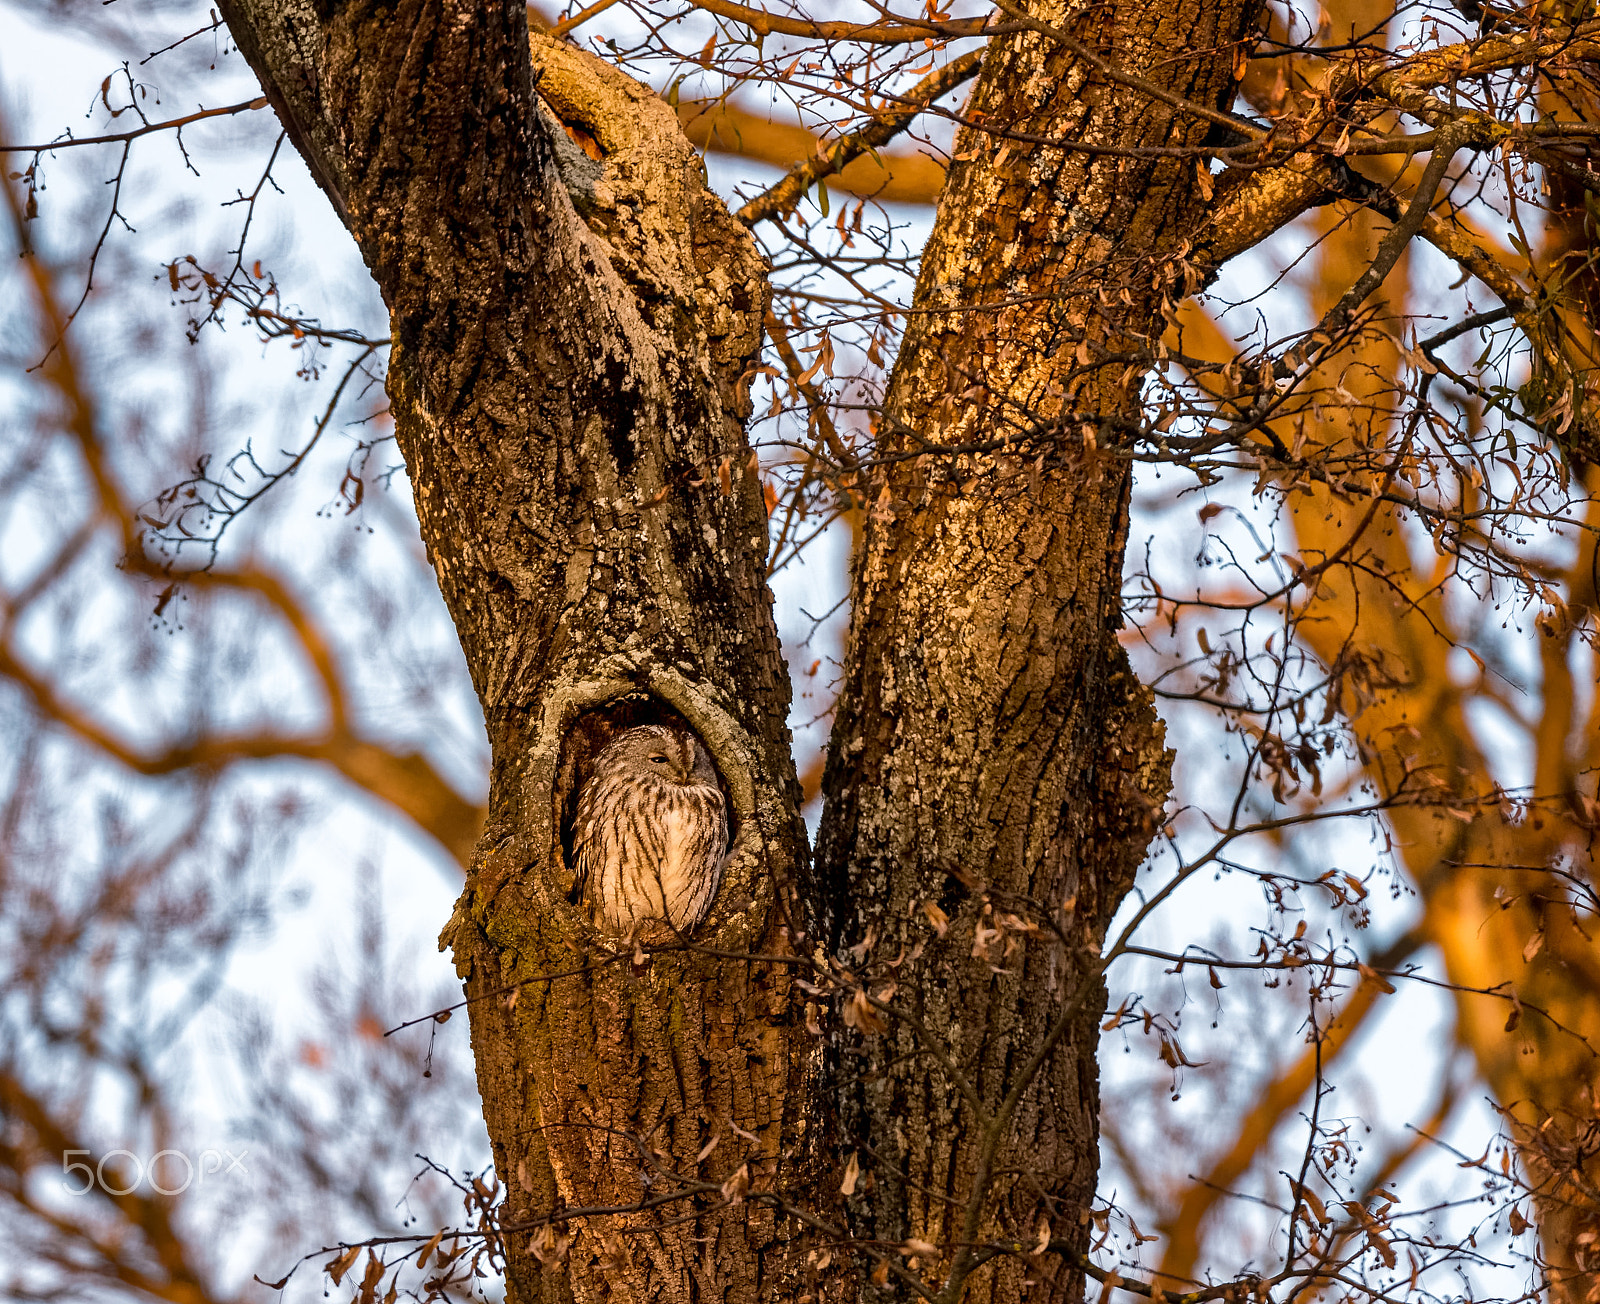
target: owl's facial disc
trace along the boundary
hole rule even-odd
[[[653,735],[644,739],[645,746],[642,750],[643,759],[651,772],[666,781],[680,783],[686,781],[688,772],[683,761],[684,743],[660,730],[651,730]]]

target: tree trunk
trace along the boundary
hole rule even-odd
[[[297,146],[356,238],[393,314],[389,391],[426,544],[461,638],[493,747],[490,815],[447,940],[467,981],[480,1089],[507,1205],[509,1295],[516,1301],[845,1298],[860,1285],[822,1242],[803,1264],[801,1208],[830,1227],[841,1172],[820,1149],[837,1117],[858,1151],[852,1222],[877,1276],[941,1273],[943,1298],[1017,1299],[1041,1263],[1018,1254],[974,1277],[994,1247],[1052,1229],[1054,1298],[1075,1295],[1096,1171],[1095,1031],[1101,939],[1159,816],[1168,776],[1158,724],[1115,639],[1129,477],[1125,432],[1161,309],[1184,293],[1179,236],[1197,223],[1193,157],[1139,156],[1137,146],[1196,145],[1206,127],[1037,29],[996,41],[971,106],[998,134],[963,131],[880,436],[887,454],[855,576],[852,644],[830,761],[820,876],[808,878],[786,722],[789,690],[765,585],[762,491],[742,432],[744,369],[756,350],[768,289],[752,244],[713,197],[667,106],[626,77],[563,45],[529,38],[520,0],[222,0],[225,17]],[[588,752],[610,723],[670,713],[692,725],[715,754],[737,827],[733,859],[694,946],[611,956],[568,902],[562,823]],[[1222,106],[1253,5],[1229,0],[1158,11],[1128,1],[1073,20],[1076,36],[1164,89]],[[815,954],[814,910],[852,965],[825,1041],[808,1034],[791,956]],[[1069,138],[1129,154],[1051,150],[1028,137]]]
[[[507,1192],[509,1286],[514,1300],[759,1298],[791,1271],[773,1210],[763,1203],[685,1218],[746,1164],[753,1189],[804,1189],[804,1096],[797,1091],[809,1035],[790,1016],[790,969],[675,949],[638,966],[606,955],[569,902],[560,813],[587,724],[625,700],[633,715],[673,713],[693,726],[717,758],[737,827],[734,854],[698,943],[727,952],[781,952],[805,854],[786,720],[790,692],[763,575],[766,528],[761,488],[742,429],[745,366],[756,351],[768,289],[753,243],[704,186],[703,171],[665,103],[599,61],[542,38],[535,47],[539,108],[522,1],[418,0],[324,6],[314,24],[305,5],[284,0],[224,0],[227,21],[298,147],[355,236],[393,315],[390,398],[426,544],[464,648],[493,748],[490,813],[465,894],[447,933],[469,992],[479,1083],[498,1170]],[[551,1210],[639,1205],[654,1196],[670,1200],[660,1209],[549,1224]],[[603,151],[604,170],[573,150],[547,108],[568,114]]]
[[[932,1246],[919,1266],[950,1274],[945,1299],[1020,1300],[1030,1276],[1052,1279],[1050,1298],[1077,1298],[1097,1169],[1097,1020],[1102,1011],[1101,942],[1159,818],[1169,775],[1159,724],[1116,639],[1129,484],[1127,436],[1164,301],[1184,298],[1179,236],[1200,227],[1194,156],[1139,158],[1139,147],[1196,145],[1206,124],[1119,83],[1050,34],[1030,31],[993,43],[967,114],[989,130],[962,129],[887,402],[873,505],[855,567],[851,642],[824,787],[828,803],[816,855],[838,945],[857,948],[858,974],[886,1030],[860,1015],[834,1036],[844,1139],[872,1175],[851,1204],[857,1235]],[[1060,5],[1032,9],[1130,72],[1211,108],[1227,106],[1235,48],[1255,12],[1246,2],[1161,8],[1123,2],[1068,19]],[[967,1281],[999,1244],[1033,1249],[1048,1234],[1065,1261],[1015,1253]],[[1124,153],[1067,152],[1033,142],[1065,138]]]

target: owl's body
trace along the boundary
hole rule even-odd
[[[729,839],[726,806],[709,753],[696,737],[654,724],[624,730],[600,750],[579,795],[574,830],[576,861],[575,899],[581,898],[598,930],[617,937],[668,937],[691,930],[706,913],[717,888]]]

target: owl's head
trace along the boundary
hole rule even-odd
[[[692,734],[679,732],[661,725],[646,725],[624,730],[607,744],[596,759],[595,771],[624,772],[632,777],[648,776],[662,782],[684,785],[717,785],[716,771],[707,750]]]

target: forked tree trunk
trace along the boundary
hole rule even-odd
[[[853,648],[832,751],[820,879],[808,878],[786,722],[789,692],[765,583],[762,494],[743,434],[742,373],[756,350],[768,289],[752,244],[711,195],[665,104],[592,58],[528,36],[520,0],[223,0],[224,16],[298,147],[354,235],[393,315],[390,396],[426,545],[461,638],[493,748],[490,817],[448,937],[469,987],[480,1089],[507,1205],[510,1293],[517,1301],[847,1298],[864,1284],[826,1244],[846,1216],[855,1235],[931,1240],[919,1257],[879,1245],[876,1271],[951,1276],[953,1301],[994,1235],[1034,1237],[1041,1209],[1066,1248],[1080,1247],[1096,1168],[1094,1047],[1099,939],[1152,830],[1167,779],[1159,729],[1115,642],[1128,472],[1114,419],[1133,414],[1140,374],[1111,356],[1144,343],[1162,295],[1180,296],[1168,251],[1194,213],[1192,159],[1153,161],[1044,150],[1024,137],[1052,132],[1113,146],[1195,143],[1202,127],[1101,77],[1051,39],[1030,31],[997,41],[974,105],[1020,139],[966,134],[917,294],[920,309],[894,381],[885,447],[964,443],[1038,427],[1000,458],[907,459],[888,466],[856,574]],[[589,730],[625,699],[628,712],[673,712],[697,729],[716,755],[738,826],[734,857],[694,949],[658,951],[638,965],[606,957],[568,901],[560,821]],[[1159,12],[1128,2],[1075,30],[1134,70],[1209,104],[1222,102],[1249,5],[1214,1]],[[879,974],[810,1033],[791,955],[817,952],[814,919],[860,953],[844,983]],[[1076,1275],[1054,1258],[982,1268],[976,1298],[1018,1299],[1029,1271],[1076,1291]],[[841,1158],[823,1147],[839,1118],[866,1171],[849,1210],[838,1210]],[[929,941],[939,908],[954,918],[947,937],[891,971],[898,949]],[[538,100],[603,154],[603,170],[574,149]],[[613,1206],[633,1211],[542,1221],[552,1211]],[[841,1033],[838,1010],[885,1035]]]

